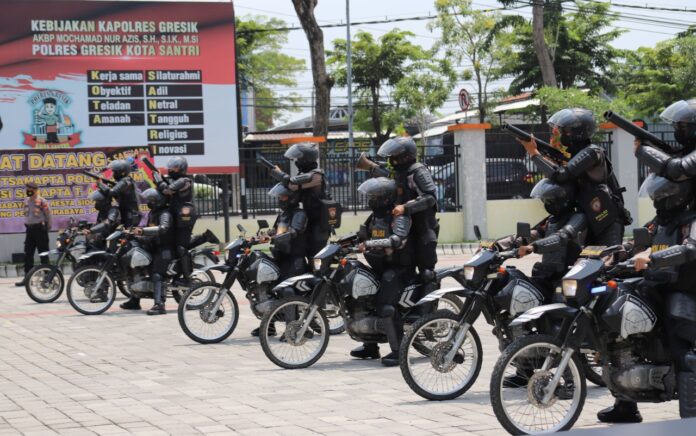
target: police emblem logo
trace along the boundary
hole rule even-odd
[[[386,234],[384,230],[380,229],[373,229],[371,233],[373,238],[384,238]]]
[[[602,210],[602,204],[600,199],[598,198],[600,197],[594,197],[596,198],[592,199],[590,205],[593,212],[598,213]]]
[[[329,218],[331,219],[335,219],[337,214],[337,210],[334,206],[334,208],[329,208],[328,210]]]

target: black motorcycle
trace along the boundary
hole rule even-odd
[[[226,246],[227,256],[224,264],[203,268],[202,271],[220,271],[226,275],[222,283],[200,283],[187,292],[180,301],[178,308],[178,318],[181,328],[188,337],[197,342],[205,344],[221,342],[231,335],[235,329],[239,318],[238,304],[231,290],[236,280],[245,292],[252,312],[259,320],[270,310],[278,296],[271,290],[282,280],[280,270],[273,258],[262,251],[253,249],[255,245],[262,244],[267,242],[261,235],[262,230],[268,228],[267,220],[258,220],[259,227],[255,237],[245,238],[246,231],[242,225],[236,226],[241,233],[240,237]],[[330,333],[335,334],[343,331],[342,318],[338,317],[339,323],[334,322],[334,328]],[[296,295],[308,295],[311,289],[298,289]]]
[[[315,363],[324,353],[329,343],[329,323],[323,308],[328,302],[335,304],[346,325],[346,330],[353,340],[364,342],[387,342],[384,323],[391,322],[388,318],[378,317],[375,296],[379,290],[379,281],[372,269],[350,255],[358,252],[357,246],[359,242],[357,235],[350,235],[328,245],[313,257],[314,274],[290,279],[276,287],[275,291],[280,295],[293,288],[302,287],[312,289],[311,297],[299,296],[283,297],[263,316],[259,336],[263,351],[274,364],[287,369],[305,368]],[[415,307],[426,289],[419,283],[415,282],[403,288],[397,308],[405,325],[409,325],[422,315],[422,307]],[[462,302],[451,293],[440,300],[444,306],[459,312]],[[451,268],[436,271],[438,280],[458,274],[461,268]]]
[[[94,263],[76,269],[68,282],[67,289],[68,300],[74,309],[85,315],[98,315],[109,309],[115,300],[116,295],[115,288],[117,282],[125,282],[131,295],[141,298],[153,298],[153,287],[149,270],[153,259],[150,253],[140,243],[136,235],[128,230],[117,230],[106,238],[108,250],[86,253],[80,260],[97,259]],[[211,271],[199,271],[201,267],[218,264],[219,260],[212,249],[190,249],[195,269],[191,277],[192,282],[214,282],[215,278]],[[176,280],[180,274],[179,259],[173,259],[167,269],[163,282],[169,296],[179,301],[188,288],[181,284]]]
[[[59,255],[55,264],[43,264],[35,266],[27,273],[25,289],[29,298],[38,303],[51,303],[60,297],[64,289],[65,281],[62,271],[63,264],[71,264],[75,269],[79,264],[79,259],[88,251],[88,245],[84,237],[81,237],[82,231],[90,227],[86,221],[82,221],[75,226],[74,218],[70,217],[67,228],[59,232],[56,241],[56,248],[49,251],[40,253],[40,256]]]
[[[532,326],[514,329],[508,325],[515,317],[534,307],[550,302],[552,296],[543,294],[524,273],[513,266],[502,267],[507,260],[518,257],[517,249],[531,237],[529,224],[519,222],[516,235],[518,241],[506,251],[501,249],[499,241],[481,241],[480,231],[476,225],[474,230],[480,242],[480,250],[463,266],[462,277],[463,287],[440,290],[425,296],[418,304],[429,304],[452,293],[465,299],[461,312],[440,311],[426,315],[417,321],[407,333],[401,344],[400,355],[400,368],[405,381],[414,392],[428,400],[447,400],[456,398],[468,391],[477,379],[483,360],[482,348],[478,333],[473,326],[482,313],[498,340],[500,351],[504,350],[514,338],[532,333]],[[602,383],[601,377],[593,371],[587,370],[595,382]],[[534,326],[537,331],[542,327]]]
[[[657,300],[652,288],[642,277],[637,277],[631,260],[607,266],[607,257],[623,248],[617,247],[588,247],[583,253],[583,258],[563,277],[562,288],[566,303],[557,303],[534,308],[515,319],[510,325],[520,326],[543,319],[550,319],[561,327],[556,335],[540,334],[517,339],[503,352],[494,368],[490,389],[492,406],[500,423],[510,434],[533,434],[567,430],[572,427],[582,411],[587,392],[583,366],[580,358],[586,345],[600,353],[604,380],[611,391],[622,398],[637,401],[662,402],[674,399],[676,382],[674,364],[669,356],[656,309]],[[521,375],[521,380],[512,386],[503,381],[512,374]],[[641,238],[636,234],[636,244],[641,246]]]

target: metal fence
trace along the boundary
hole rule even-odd
[[[675,151],[681,150],[682,146],[674,139],[674,130],[671,124],[665,123],[648,123],[648,130],[652,133],[657,136],[665,142],[672,146]],[[638,184],[639,188],[647,176],[649,175],[650,171],[648,167],[641,162],[637,162],[639,179]]]
[[[240,175],[195,175],[194,180],[194,199],[199,215],[221,217],[226,204],[231,215],[248,214],[252,215],[275,214],[278,209],[277,200],[266,193],[277,183],[270,177],[269,170],[258,162],[256,153],[261,153],[264,157],[287,173],[291,174],[291,163],[284,156],[287,147],[245,147],[240,150],[240,162],[241,172],[244,176],[244,185]],[[363,210],[367,209],[366,201],[358,195],[357,187],[369,177],[368,172],[356,170],[355,164],[361,152],[370,150],[363,147],[345,147],[341,149],[332,148],[328,153],[323,150],[320,165],[326,176],[331,196],[342,204],[345,212]],[[436,185],[439,211],[456,211],[461,209],[459,194],[459,161],[460,153],[458,145],[444,145],[419,147],[419,160],[429,167]]]
[[[528,198],[534,186],[543,176],[524,149],[510,133],[499,128],[495,128],[486,131],[486,170],[487,198],[490,200]],[[550,137],[550,131],[547,125],[519,125],[523,130],[533,133],[536,137],[548,142]],[[594,143],[604,147],[611,158],[611,131],[600,131]]]

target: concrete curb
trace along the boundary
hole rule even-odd
[[[479,244],[477,243],[448,243],[444,244],[439,244],[437,247],[437,253],[441,255],[452,255],[473,254],[477,248],[478,250]]]

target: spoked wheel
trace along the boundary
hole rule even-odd
[[[194,271],[191,276],[191,289],[202,283],[208,283],[215,284],[216,282],[214,275],[211,271]],[[176,303],[180,304],[184,295],[189,291],[185,289],[179,288],[171,291],[172,296]]]
[[[457,314],[460,313],[463,305],[461,300],[457,296],[453,295],[447,295],[447,294],[438,300],[437,306],[437,310],[448,310],[453,313]]]
[[[115,300],[116,288],[114,281],[109,273],[102,273],[100,266],[88,266],[77,269],[70,278],[67,285],[67,294],[68,300],[73,308],[79,312],[86,315],[98,315],[108,310]],[[102,276],[101,283],[97,288],[97,284]]]
[[[327,301],[324,306],[323,311],[327,318],[329,323],[329,331],[331,335],[339,334],[345,331],[345,323],[343,318],[340,312],[339,306],[331,301]]]
[[[599,358],[599,354],[595,352],[588,352],[580,356],[580,360],[582,364],[585,375],[587,379],[594,384],[601,387],[606,387],[606,384],[603,379],[603,369]]]
[[[238,304],[232,292],[215,283],[207,282],[197,284],[184,295],[178,307],[178,318],[181,328],[188,337],[197,342],[204,344],[218,343],[230,336],[237,326],[239,315]]]
[[[321,310],[317,310],[308,321],[308,325],[303,325],[302,320],[310,307],[308,299],[301,297],[292,297],[278,301],[271,310],[264,315],[260,327],[259,336],[262,348],[267,357],[275,364],[283,368],[290,369],[304,368],[312,365],[325,353],[329,340],[329,323],[325,315]]]
[[[501,355],[495,366],[492,376],[490,389],[492,405],[497,418],[506,430],[512,434],[529,434],[546,433],[569,430],[578,418],[582,410],[587,392],[585,379],[579,355],[573,354],[554,391],[548,394],[548,388],[557,371],[562,355],[561,342],[548,335],[534,335],[520,338],[512,343]]]
[[[57,266],[47,265],[39,265],[34,267],[27,273],[25,289],[29,297],[34,301],[38,303],[51,303],[59,298],[63,291],[65,282],[63,275]],[[49,281],[49,278],[52,274],[53,276]]]
[[[447,310],[441,310],[419,319],[406,334],[400,346],[400,366],[403,377],[411,389],[420,396],[430,400],[449,400],[460,396],[470,388],[478,377],[482,362],[482,350],[479,337],[473,327],[469,327],[454,355],[450,355],[460,330],[458,319],[459,315]]]

